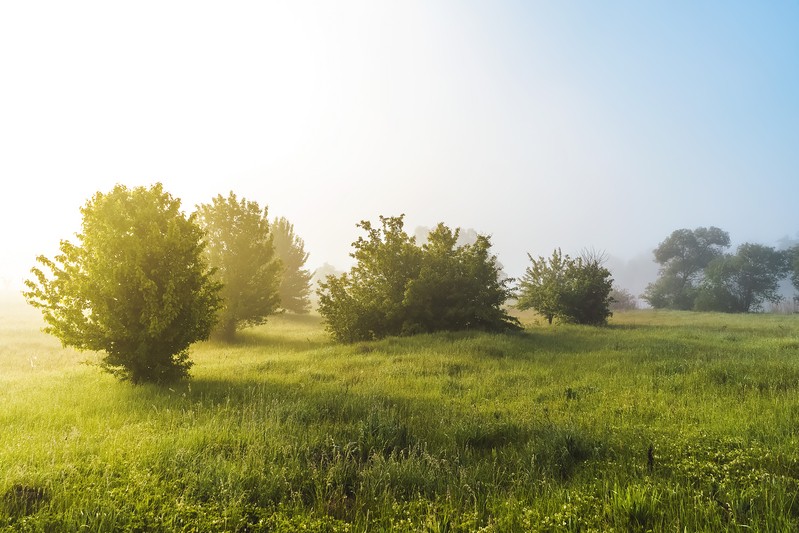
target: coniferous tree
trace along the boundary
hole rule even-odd
[[[230,342],[238,329],[265,323],[268,316],[277,310],[280,302],[279,291],[282,265],[276,255],[266,207],[262,210],[256,201],[239,200],[232,191],[227,198],[219,195],[213,199],[212,203],[198,205],[196,213],[198,224],[206,233],[208,262],[216,269],[216,276],[223,286],[221,293],[223,305],[219,313],[219,321],[214,336]]]
[[[312,274],[304,267],[309,254],[304,251],[304,241],[295,234],[293,225],[285,217],[275,218],[271,226],[271,231],[273,235],[275,251],[282,264],[282,275],[279,289],[280,307],[288,311],[299,313],[308,313],[310,309],[310,291]]]

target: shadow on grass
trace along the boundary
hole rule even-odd
[[[225,379],[197,378],[176,388],[161,388],[154,386],[130,387],[128,397],[136,400],[127,407],[139,410],[142,418],[149,418],[153,410],[193,412],[209,417],[252,417],[285,426],[287,431],[303,427],[304,438],[316,442],[313,446],[329,446],[328,440],[342,445],[354,443],[359,460],[364,461],[375,454],[385,459],[393,455],[401,456],[424,449],[426,453],[454,455],[490,453],[499,448],[524,449],[533,445],[537,456],[549,458],[550,468],[560,467],[564,457],[570,456],[571,467],[590,458],[590,454],[574,454],[570,442],[576,437],[582,439],[580,430],[570,425],[569,432],[548,421],[525,423],[515,420],[500,418],[494,413],[475,412],[469,405],[449,405],[447,418],[442,420],[440,402],[424,398],[410,398],[397,391],[361,391],[338,382],[305,387],[266,379],[247,379],[233,382]]]
[[[217,348],[231,347],[240,348],[253,348],[278,349],[295,353],[319,348],[331,344],[329,340],[314,332],[307,335],[293,334],[288,334],[279,329],[271,330],[267,327],[262,327],[247,329],[237,332],[236,337],[230,341],[211,340],[206,343],[210,346]]]

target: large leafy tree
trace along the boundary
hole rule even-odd
[[[23,292],[28,302],[42,311],[47,327],[43,330],[58,337],[64,345],[83,350],[105,351],[101,366],[121,378],[135,382],[165,382],[187,376],[191,364],[187,349],[193,342],[207,338],[215,322],[220,286],[212,277],[203,253],[202,230],[180,211],[180,202],[164,191],[160,183],[148,188],[140,187],[129,189],[119,184],[109,193],[97,193],[82,208],[82,228],[75,242],[61,241],[59,254],[52,259],[37,257],[41,267],[31,269],[36,279],[26,281],[27,291]]]
[[[309,254],[304,251],[304,241],[295,234],[293,225],[284,216],[275,219],[271,225],[271,231],[273,235],[275,252],[282,264],[282,274],[279,289],[280,306],[285,310],[297,313],[308,313],[310,309],[310,291],[312,274],[304,267]]]
[[[446,330],[477,329],[496,331],[517,327],[517,323],[500,307],[510,295],[509,280],[500,280],[496,257],[490,254],[490,242],[487,237],[480,237],[474,244],[457,246],[458,233],[441,224],[428,237],[426,244],[420,247],[404,230],[403,217],[381,217],[379,228],[364,220],[357,225],[367,233],[353,243],[356,265],[347,273],[337,276],[329,276],[319,289],[319,309],[331,334],[339,341],[350,342],[387,336]]]
[[[227,198],[219,195],[210,203],[197,206],[197,222],[206,233],[208,262],[216,269],[217,278],[223,285],[221,293],[223,302],[214,336],[225,341],[233,341],[236,331],[244,327],[265,323],[267,316],[274,313],[280,304],[279,290],[282,266],[276,255],[266,207],[261,209],[257,202],[237,198],[232,191]]]
[[[723,255],[725,249],[730,246],[730,238],[728,233],[716,227],[700,227],[693,230],[685,229],[676,230],[654,250],[655,261],[660,265],[659,277],[655,282],[648,285],[642,298],[655,308],[666,308],[686,310],[694,307],[698,285],[701,281],[706,267],[715,259]]]
[[[612,314],[610,310],[612,284],[613,280],[608,269],[604,267],[602,257],[595,254],[586,254],[575,259],[563,254],[560,249],[556,249],[548,260],[540,256],[537,260],[528,254],[531,262],[520,282],[517,309],[534,309],[551,324],[554,318],[573,323],[595,325],[605,324]]]
[[[778,303],[782,298],[779,292],[779,283],[788,274],[790,266],[788,254],[760,244],[746,243],[738,247],[736,255],[723,255],[713,260],[705,270],[705,276],[699,288],[695,306],[697,310],[729,312],[747,312],[760,310],[764,302]]]

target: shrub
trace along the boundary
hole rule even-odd
[[[60,339],[63,345],[85,350],[106,351],[102,367],[121,378],[135,382],[165,382],[187,376],[191,365],[187,352],[190,343],[207,338],[214,324],[219,302],[220,285],[212,279],[203,253],[202,230],[180,211],[180,202],[164,191],[160,183],[150,188],[138,187],[130,190],[119,184],[109,193],[97,193],[81,210],[83,221],[77,244],[62,240],[59,254],[52,260],[41,256],[37,259],[51,274],[35,267],[31,270],[36,279],[26,281],[27,291],[23,293],[30,304],[42,310],[47,326],[44,330]]]
[[[549,259],[542,257],[536,259],[529,255],[531,263],[521,281],[517,309],[533,309],[546,318],[550,325],[555,317],[568,322],[595,325],[605,324],[612,314],[610,310],[612,281],[609,271],[602,264],[602,256],[587,254],[583,257],[573,259],[556,249]]]
[[[380,217],[381,227],[376,228],[366,220],[357,225],[368,234],[355,241],[352,255],[357,262],[350,272],[337,276],[328,276],[318,289],[320,311],[332,336],[341,342],[353,342],[389,336],[446,330],[476,329],[494,331],[518,328],[518,322],[501,308],[511,294],[508,279],[500,279],[497,258],[490,254],[490,239],[480,235],[473,244],[457,245],[459,230],[453,231],[441,223],[430,234],[426,243],[421,247],[403,229],[403,217]]]

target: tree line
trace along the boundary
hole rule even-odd
[[[97,192],[81,209],[82,225],[75,242],[61,240],[60,253],[51,259],[40,255],[23,292],[28,302],[41,310],[46,324],[44,331],[58,337],[65,346],[102,352],[101,367],[125,381],[161,383],[187,377],[191,364],[187,350],[192,343],[212,337],[230,342],[240,328],[264,323],[268,316],[280,310],[308,313],[311,274],[304,266],[308,256],[291,223],[283,217],[269,220],[267,208],[231,193],[226,197],[219,195],[186,216],[179,201],[158,185],[130,189],[120,184],[108,193]],[[376,339],[384,336],[470,329],[508,331],[521,329],[518,320],[508,313],[507,302],[518,297],[517,308],[535,310],[570,322],[600,324],[609,316],[611,275],[596,259],[559,257],[556,263],[533,260],[518,289],[503,275],[488,236],[447,227],[443,223],[428,232],[421,244],[404,230],[404,217],[380,217],[379,226],[364,220],[356,225],[366,233],[353,243],[355,264],[347,273],[327,276],[318,289],[319,310],[333,339],[344,342]]]
[[[642,298],[655,308],[738,313],[760,311],[765,303],[779,303],[783,298],[779,290],[781,281],[790,279],[794,287],[799,291],[799,245],[783,250],[755,243],[744,243],[737,247],[735,253],[727,252],[731,245],[730,235],[725,231],[713,226],[676,230],[657,246],[654,252],[655,261],[660,265],[659,274],[656,281],[648,285]]]
[[[23,293],[29,303],[42,311],[47,331],[69,347],[104,352],[100,366],[120,378],[134,382],[166,382],[187,377],[191,364],[187,350],[192,343],[212,337],[229,342],[241,328],[262,324],[276,311],[309,312],[311,273],[304,266],[309,257],[291,222],[281,217],[269,220],[267,208],[231,193],[200,205],[190,214],[182,213],[179,201],[158,185],[130,189],[120,184],[108,193],[97,192],[81,209],[82,223],[76,242],[61,240],[60,253],[51,259],[40,256]],[[352,244],[355,264],[348,272],[326,276],[317,289],[319,311],[331,336],[340,343],[372,340],[387,336],[474,329],[497,332],[520,330],[521,325],[508,309],[532,309],[547,320],[602,326],[612,314],[613,305],[632,306],[632,295],[614,286],[602,254],[587,252],[573,258],[556,249],[549,258],[528,256],[531,262],[518,282],[504,275],[487,235],[453,229],[442,223],[422,236],[407,233],[402,215],[357,223],[363,234]],[[777,298],[777,284],[788,272],[799,289],[799,248],[782,252],[761,245],[745,244],[734,255],[723,253],[730,243],[727,233],[713,227],[676,231],[655,249],[655,258],[661,266],[660,275],[643,296],[653,307],[747,312]]]

